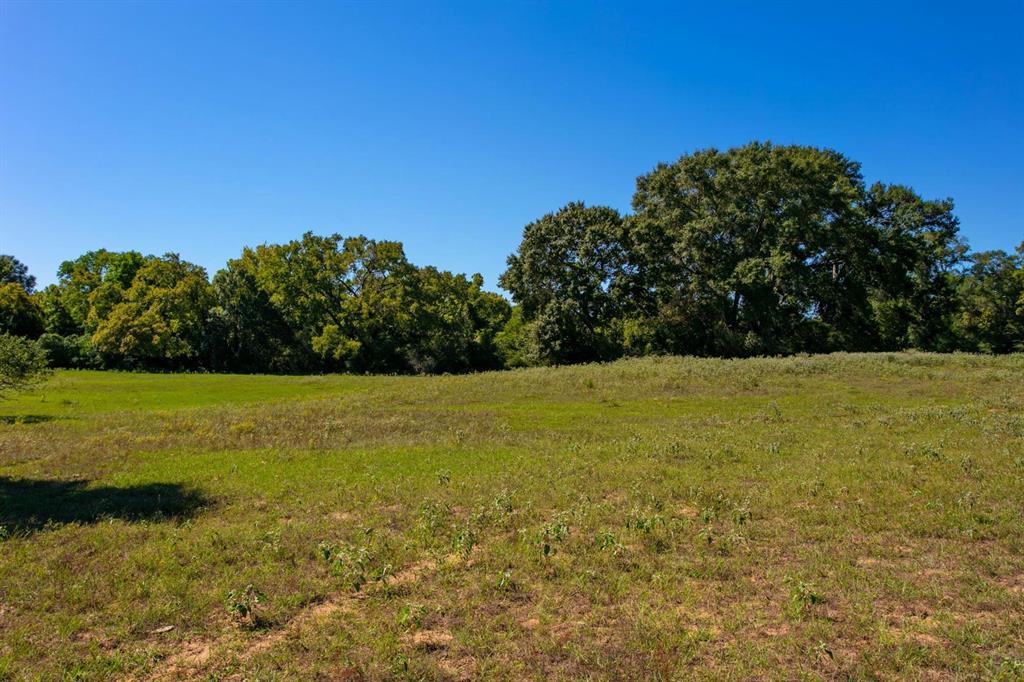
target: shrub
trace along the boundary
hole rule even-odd
[[[84,369],[101,367],[102,362],[92,345],[88,335],[73,335],[63,336],[58,334],[48,333],[41,336],[38,342],[40,349],[45,353],[47,361],[50,367],[59,368],[73,368]]]
[[[45,355],[36,343],[26,338],[2,334],[0,338],[0,396],[9,391],[21,390],[41,381],[48,373]]]

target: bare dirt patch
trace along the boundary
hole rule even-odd
[[[1005,576],[997,579],[997,583],[1006,590],[1018,594],[1024,593],[1024,574]]]
[[[422,630],[413,634],[410,639],[412,644],[417,648],[429,651],[434,651],[447,648],[453,643],[454,639],[452,635],[446,631],[440,630]]]

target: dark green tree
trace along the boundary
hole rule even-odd
[[[64,303],[64,293],[60,286],[52,284],[35,295],[42,314],[45,329],[47,333],[65,336],[75,335],[81,333],[81,329],[74,319]]]
[[[307,371],[318,366],[310,349],[303,348],[296,338],[296,334],[281,311],[272,304],[270,294],[258,283],[258,264],[254,250],[246,248],[240,258],[229,261],[226,267],[215,275],[212,285],[214,305],[210,311],[207,323],[203,357],[210,367],[214,369],[238,372],[290,372]]]
[[[540,362],[559,364],[614,358],[620,354],[622,343],[617,320],[622,314],[623,298],[629,291],[629,265],[625,246],[623,220],[616,210],[600,206],[588,207],[576,201],[527,225],[517,252],[508,258],[508,267],[498,281],[520,307],[522,320],[529,325],[528,334]]]
[[[878,349],[889,350],[908,348],[942,351],[952,350],[958,345],[952,330],[956,307],[957,270],[964,260],[967,248],[959,236],[959,223],[953,212],[953,200],[926,201],[908,187],[877,183],[868,190],[863,204],[866,224],[870,227],[873,272],[870,301],[876,329]]]
[[[482,291],[483,278],[478,274],[470,278],[431,267],[417,268],[415,281],[404,290],[411,316],[411,326],[406,343],[409,370],[420,372],[462,372],[474,369],[492,369],[501,365],[494,339],[507,320],[510,313],[510,306],[500,295]]]
[[[17,284],[29,294],[33,293],[36,283],[36,278],[28,273],[28,267],[13,256],[0,254],[0,284],[5,284],[10,283]]]
[[[961,349],[993,353],[1024,352],[1024,260],[1024,242],[1013,255],[1002,251],[989,251],[973,254],[970,258],[970,266],[960,281],[958,291],[958,310],[954,327]]]
[[[868,322],[866,308],[868,278],[866,256],[858,250],[866,231],[857,205],[864,191],[858,165],[837,152],[815,148],[755,143],[723,152],[710,148],[684,156],[672,164],[662,164],[638,179],[633,201],[636,217],[629,222],[631,251],[629,257],[638,276],[638,289],[653,295],[641,308],[652,348],[669,352],[717,355],[743,355],[831,349],[856,344]]]
[[[36,338],[44,331],[43,312],[36,297],[33,293],[36,281],[35,277],[30,275],[26,266],[11,255],[0,255],[0,334],[6,334]]]

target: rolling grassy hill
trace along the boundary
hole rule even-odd
[[[893,354],[745,360],[643,359],[600,365],[441,377],[291,377],[60,372],[40,391],[0,401],[0,679],[418,679],[965,678],[1022,679],[1024,664],[1024,358]]]

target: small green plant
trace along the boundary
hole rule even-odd
[[[427,612],[426,606],[416,603],[410,603],[403,606],[399,612],[397,620],[399,626],[409,629],[417,629],[421,627]]]
[[[337,551],[337,546],[332,543],[321,541],[318,546],[317,554],[324,562],[329,562]]]
[[[265,599],[265,595],[251,583],[241,590],[232,590],[227,594],[226,606],[234,621],[243,626],[252,628],[259,624],[259,618],[256,612],[260,605]]]
[[[453,536],[452,545],[453,552],[460,555],[464,558],[468,557],[474,547],[477,543],[477,534],[475,530],[468,526],[462,528]]]
[[[698,532],[697,536],[701,543],[707,546],[710,546],[714,544],[716,540],[716,535],[713,527],[709,525],[704,527]]]
[[[419,509],[419,525],[424,537],[431,541],[446,535],[451,523],[452,512],[449,505],[432,501],[427,501]]]
[[[816,589],[814,585],[792,576],[785,577],[784,583],[789,589],[788,610],[790,615],[795,618],[800,618],[804,616],[809,608],[824,603],[825,599]]]
[[[513,577],[513,573],[511,568],[507,568],[500,573],[497,582],[496,587],[499,592],[512,593],[520,591],[520,587]]]
[[[393,655],[391,662],[391,669],[392,675],[404,679],[408,677],[410,670],[409,658],[404,653],[400,652]]]
[[[939,449],[929,443],[919,444],[915,442],[905,446],[904,453],[909,457],[920,457],[928,461],[936,462],[942,460],[942,455]]]
[[[775,423],[783,421],[783,415],[781,410],[776,402],[772,401],[766,405],[762,418],[766,423]]]
[[[657,525],[663,525],[664,521],[659,514],[647,514],[635,507],[628,513],[625,524],[626,528],[642,532],[648,534],[652,533]]]
[[[328,566],[332,574],[340,578],[354,590],[358,592],[369,582],[383,582],[390,578],[393,571],[392,564],[381,559],[381,551],[372,552],[370,548],[364,545],[358,546],[350,545],[338,546],[331,543],[321,542],[318,546],[318,555]]]
[[[625,547],[618,539],[615,535],[609,532],[602,532],[597,536],[596,541],[597,546],[603,551],[609,551],[616,556],[625,552]]]
[[[547,558],[553,554],[555,550],[553,543],[557,542],[561,543],[568,534],[569,527],[565,519],[565,513],[557,515],[553,520],[541,527],[538,533],[538,540],[541,547],[543,557]]]
[[[265,551],[274,553],[279,552],[280,548],[281,532],[279,529],[266,532],[260,540],[261,548]]]
[[[834,660],[835,656],[833,652],[824,641],[820,641],[813,649],[816,654],[821,658],[830,660]]]
[[[963,472],[969,477],[979,480],[984,477],[981,467],[977,466],[969,455],[965,455],[961,459],[960,466]]]
[[[514,510],[513,498],[507,489],[502,489],[495,498],[493,502],[493,507],[495,512],[499,517],[503,517],[512,514]]]
[[[752,516],[748,500],[743,503],[734,507],[733,512],[733,520],[734,524],[741,526],[749,522]]]

